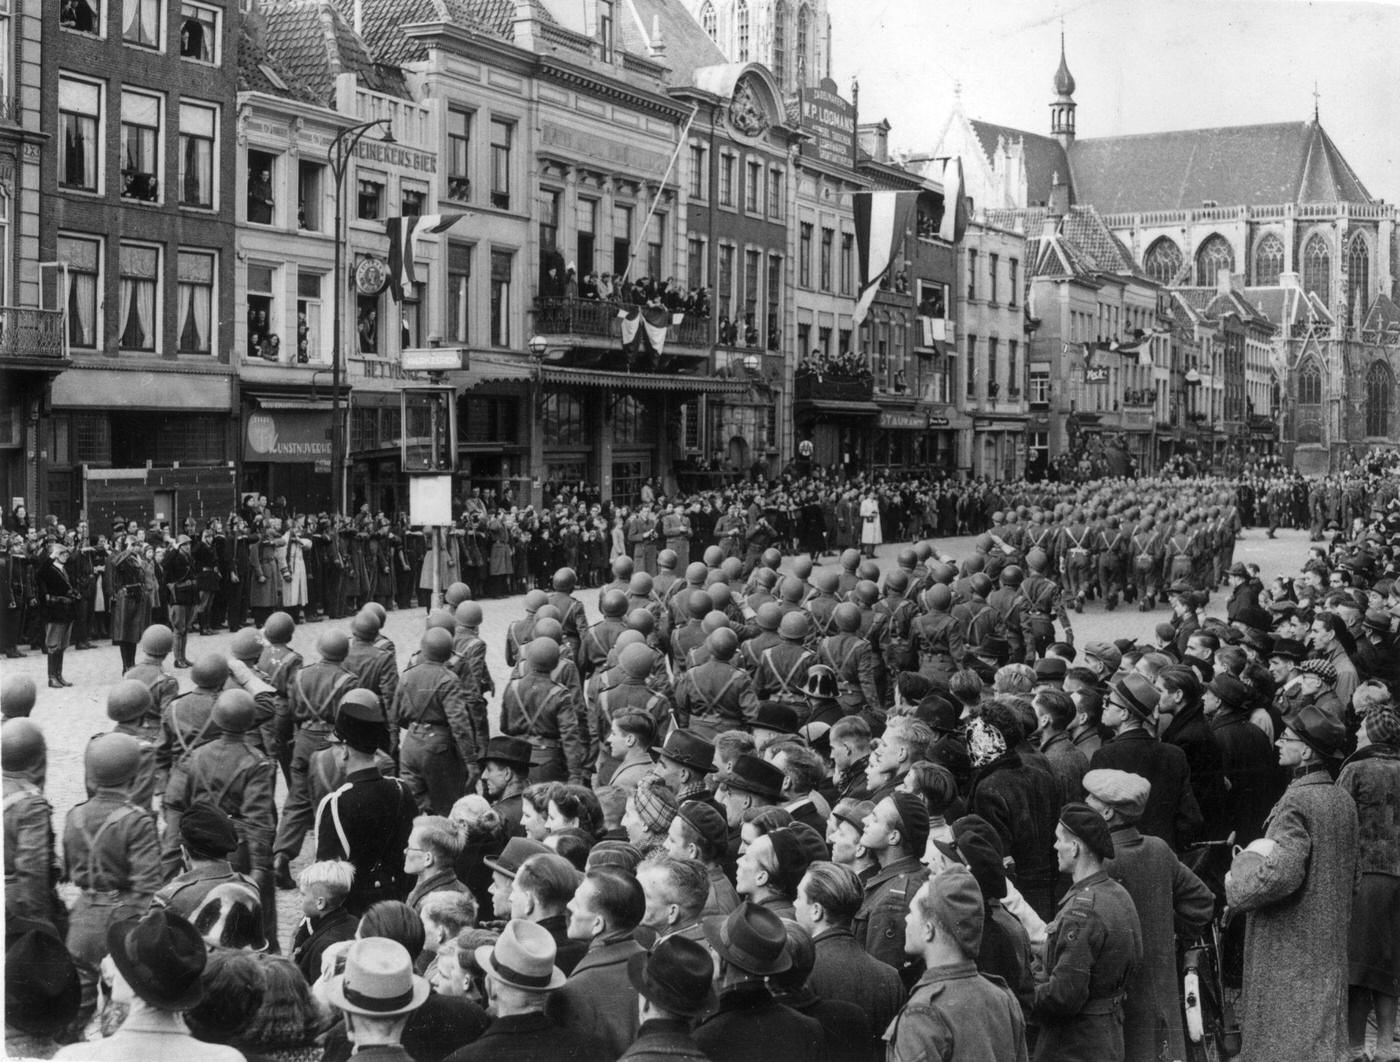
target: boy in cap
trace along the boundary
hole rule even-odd
[[[1023,1062],[1027,1057],[1024,1020],[1019,1003],[1002,979],[979,974],[976,961],[981,947],[983,927],[983,897],[969,869],[955,863],[921,885],[912,898],[904,923],[905,954],[921,960],[925,971],[914,987],[907,1004],[885,1032],[888,1062],[904,1062],[929,1058],[950,1059],[990,1058]]]
[[[1073,882],[1048,930],[1045,958],[1046,980],[1037,986],[1032,1017],[1040,1023],[1041,1033],[1036,1052],[1036,1059],[1123,1059],[1123,999],[1130,975],[1142,958],[1141,926],[1130,894],[1106,874],[1104,866],[1115,853],[1109,828],[1100,814],[1083,803],[1069,803],[1062,810],[1056,832],[1056,853],[1060,872],[1071,876]]]

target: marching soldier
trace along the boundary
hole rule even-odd
[[[390,654],[374,643],[379,631],[379,624],[373,613],[363,609],[352,620],[349,647],[343,665],[355,678],[357,687],[373,692],[384,703],[391,703],[396,692],[398,681],[397,663]]]
[[[262,724],[261,733],[263,748],[280,766],[285,780],[290,786],[292,749],[290,743],[292,724],[289,708],[289,690],[297,672],[303,666],[303,658],[290,644],[295,628],[294,620],[288,613],[279,611],[269,615],[263,625],[262,632],[265,646],[255,666],[273,687],[276,694],[278,711],[275,718]]]
[[[854,715],[865,709],[878,713],[885,707],[878,690],[876,655],[868,641],[859,635],[861,613],[858,606],[848,601],[837,605],[832,617],[834,633],[820,641],[817,652],[818,662],[832,668],[838,687],[837,699],[844,715]]]
[[[419,659],[404,672],[388,720],[391,741],[397,730],[401,776],[423,813],[447,816],[457,799],[469,791],[479,773],[477,735],[469,703],[469,694],[460,678],[447,666],[452,655],[452,635],[440,628],[431,628],[422,635]]]
[[[532,589],[525,596],[523,604],[525,616],[508,627],[504,652],[507,665],[513,669],[520,662],[521,648],[533,638],[534,625],[538,609],[550,603],[544,590]]]
[[[1120,526],[1119,518],[1115,515],[1109,515],[1102,526],[1095,530],[1094,540],[1099,596],[1104,601],[1106,610],[1112,611],[1116,608],[1123,586],[1124,555],[1126,546],[1125,535]]]
[[[547,594],[548,603],[554,605],[559,611],[565,639],[570,645],[574,658],[578,660],[582,639],[589,627],[583,604],[572,596],[577,584],[577,576],[573,569],[565,567],[555,572],[552,582],[553,590]]]
[[[1129,558],[1139,611],[1146,612],[1155,607],[1158,584],[1158,574],[1162,569],[1162,560],[1159,540],[1150,516],[1144,516],[1132,532],[1129,541]]]
[[[171,701],[163,716],[160,740],[156,750],[156,772],[166,779],[166,792],[173,785],[178,788],[177,774],[193,751],[218,736],[212,721],[213,707],[228,678],[228,662],[217,653],[210,653],[197,658],[190,671],[195,688]]]
[[[483,698],[488,698],[496,692],[486,661],[486,645],[480,636],[479,629],[484,617],[480,604],[474,601],[464,601],[457,605],[454,615],[457,625],[453,643],[454,655],[464,661],[466,668],[472,675]]]
[[[1033,663],[1036,655],[1034,634],[1030,618],[1030,604],[1021,589],[1024,573],[1018,565],[1008,565],[1000,573],[1001,586],[989,595],[988,602],[1000,614],[1013,661],[1020,660],[1028,664]]]
[[[755,695],[759,701],[777,701],[800,709],[806,706],[804,691],[809,669],[818,662],[815,654],[805,647],[810,635],[810,622],[804,611],[792,611],[783,616],[778,629],[780,643],[762,651],[755,679]]]
[[[524,739],[531,745],[530,781],[566,781],[584,785],[586,749],[580,735],[577,716],[568,690],[550,677],[559,660],[559,646],[549,638],[536,638],[525,647],[525,655],[530,671],[510,681],[502,696],[500,728],[503,735]]]
[[[586,680],[596,670],[604,666],[609,652],[618,637],[627,627],[624,618],[628,611],[628,600],[625,594],[616,590],[608,590],[601,595],[600,608],[603,618],[601,622],[591,627],[583,638],[578,664],[582,677]]]
[[[1178,520],[1164,542],[1163,551],[1163,585],[1170,586],[1187,581],[1193,574],[1193,553],[1195,545],[1194,537],[1190,532],[1185,521]]]
[[[1084,522],[1083,513],[1076,509],[1067,525],[1061,529],[1056,551],[1060,556],[1066,589],[1073,600],[1075,610],[1082,613],[1092,567],[1091,531]]]
[[[135,666],[126,671],[122,678],[139,681],[149,689],[152,700],[152,726],[158,729],[160,718],[169,704],[179,693],[179,684],[175,677],[163,669],[163,662],[174,646],[174,634],[168,627],[154,623],[143,632],[138,646]]]
[[[813,574],[812,581],[814,592],[806,604],[816,637],[824,638],[832,634],[832,617],[836,608],[844,598],[838,598],[839,575],[833,570],[826,567]]]
[[[884,597],[874,605],[875,612],[883,618],[881,641],[881,649],[885,666],[889,674],[897,677],[900,672],[918,669],[918,659],[913,647],[911,630],[916,614],[916,604],[907,594],[910,578],[904,571],[896,570],[886,576]]]
[[[61,875],[56,855],[51,806],[44,793],[47,767],[46,743],[39,727],[27,718],[8,719],[0,728],[0,765],[3,769],[4,825],[5,906],[7,918],[26,918],[48,923],[63,937],[68,927],[68,912],[55,890]]]
[[[152,716],[152,699],[149,689],[141,682],[131,679],[124,679],[114,685],[107,695],[107,716],[117,724],[111,732],[129,734],[141,744],[141,764],[131,789],[131,799],[147,811],[153,810],[153,799],[158,786],[161,793],[165,792],[166,779],[158,776],[156,766],[156,747],[160,737],[159,719],[154,727],[149,723]]]
[[[628,643],[617,655],[616,675],[606,673],[611,681],[596,687],[591,702],[592,732],[600,735],[599,750],[596,762],[597,777],[610,779],[620,761],[610,754],[602,737],[609,733],[612,720],[630,712],[643,713],[651,719],[656,733],[660,734],[671,718],[672,702],[668,697],[652,688],[648,683],[659,655],[643,643]]]
[[[937,582],[924,593],[921,601],[926,610],[925,614],[915,619],[911,627],[912,648],[919,661],[919,670],[925,677],[947,681],[962,665],[966,652],[960,626],[949,610],[952,604],[952,592],[946,585]]]
[[[753,681],[745,671],[731,663],[739,647],[736,633],[728,628],[721,628],[708,635],[705,644],[709,659],[685,671],[677,681],[675,696],[675,724],[711,742],[719,732],[743,727],[754,720],[758,707]]]
[[[1045,574],[1049,567],[1049,558],[1038,546],[1027,552],[1028,572],[1023,580],[1021,589],[1027,603],[1026,611],[1036,655],[1041,657],[1055,640],[1054,624],[1057,619],[1063,628],[1066,643],[1073,644],[1073,632],[1068,613],[1064,606],[1059,585]]]

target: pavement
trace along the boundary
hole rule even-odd
[[[47,794],[54,807],[56,830],[60,833],[67,810],[84,798],[82,752],[90,736],[112,729],[104,711],[108,690],[120,677],[120,652],[109,643],[99,643],[96,649],[67,652],[64,676],[75,685],[63,690],[47,689],[45,655],[32,652],[21,660],[0,659],[0,682],[16,675],[30,675],[40,690],[32,718],[44,731],[48,744]],[[1090,602],[1083,614],[1071,614],[1077,645],[1126,637],[1151,642],[1155,625],[1169,617],[1169,608],[1160,605],[1152,612],[1142,613],[1132,604],[1107,613],[1101,602]],[[1246,531],[1236,548],[1236,560],[1259,564],[1265,583],[1275,574],[1295,575],[1302,567],[1308,546],[1307,531],[1281,530],[1273,540],[1258,528]],[[484,616],[481,633],[488,646],[487,659],[498,693],[489,707],[493,725],[499,713],[499,691],[503,690],[508,671],[503,654],[506,626],[522,616],[522,596],[481,600]],[[418,644],[423,629],[424,609],[389,611],[385,633],[396,643],[401,671]],[[315,644],[321,633],[334,626],[348,627],[349,619],[303,624],[297,628],[292,645],[309,660],[316,659]],[[232,635],[225,631],[202,636],[191,634],[188,649],[190,659],[209,651],[227,652]],[[281,893],[279,911],[282,941],[289,940],[299,912],[294,893]],[[973,536],[938,540],[938,549],[960,559],[973,553]],[[876,555],[882,571],[893,567],[902,543],[879,547]],[[598,589],[578,591],[591,621],[598,619]],[[1223,615],[1227,594],[1214,593],[1207,611],[1213,615]],[[293,863],[293,875],[309,860],[313,847],[309,837],[300,859]],[[184,690],[191,688],[188,670],[174,671]],[[279,777],[279,807],[286,794]],[[835,557],[827,556],[825,565],[836,564]]]

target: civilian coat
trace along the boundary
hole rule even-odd
[[[445,996],[432,990],[422,1006],[409,1016],[401,1041],[403,1048],[415,1062],[440,1062],[451,1053],[483,1036],[492,1020],[481,1007],[467,999]],[[339,1020],[327,1033],[321,1062],[347,1062],[352,1056],[352,1047],[346,1037],[344,1022]],[[359,1062],[365,1052],[354,1052],[354,1058]]]
[[[1128,891],[1138,912],[1143,944],[1142,959],[1129,978],[1124,1006],[1124,1062],[1156,1062],[1161,1058],[1180,1059],[1186,1057],[1180,1009],[1175,927],[1197,930],[1208,924],[1214,912],[1214,897],[1208,887],[1182,863],[1160,838],[1143,836],[1134,826],[1113,829],[1115,856],[1107,868],[1109,875]]]
[[[1053,916],[1053,889],[1057,875],[1054,847],[1054,833],[1063,799],[1053,773],[1028,765],[1013,749],[980,768],[973,782],[968,797],[968,813],[980,815],[989,822],[1001,837],[1007,855],[1014,860],[1017,887],[1043,918]]]
[[[894,1018],[905,999],[904,986],[896,969],[864,951],[849,928],[838,927],[824,930],[814,937],[815,965],[806,985],[822,998],[853,1003],[869,1015],[873,1033],[878,1036]]]
[[[629,980],[627,969],[629,959],[644,950],[632,937],[630,930],[595,939],[563,987],[551,995],[545,1012],[570,1035],[577,1033],[600,1040],[608,1049],[611,1057],[622,1054],[636,1037],[638,1026],[638,993]]]
[[[1228,829],[1235,833],[1235,844],[1246,846],[1262,834],[1264,821],[1279,792],[1278,778],[1284,774],[1269,736],[1251,722],[1248,711],[1222,709],[1209,719],[1213,734],[1221,752],[1222,766],[1228,785]]]
[[[902,969],[904,964],[904,919],[910,901],[928,876],[928,869],[913,856],[907,855],[879,869],[866,885],[862,904],[855,917],[852,928],[856,941],[872,956],[896,970]]]
[[[807,984],[795,992],[783,994],[780,998],[781,1003],[798,1013],[814,1019],[822,1026],[826,1040],[826,1062],[870,1062],[872,1054],[873,1033],[869,1016],[854,1004],[845,1001],[822,998]]]
[[[447,1056],[448,1062],[560,1062],[613,1062],[615,1055],[596,1039],[577,1033],[568,1035],[542,1011],[496,1018],[485,1032],[473,1042]]]
[[[620,1058],[619,1062],[694,1062],[710,1062],[709,1057],[703,1053],[692,1036],[688,1022],[668,1019],[652,1019],[642,1025],[634,1042]]]
[[[1175,745],[1184,752],[1188,767],[1190,785],[1202,816],[1201,839],[1223,839],[1228,835],[1229,811],[1221,751],[1205,718],[1202,706],[1198,704],[1186,706],[1175,715],[1159,738],[1164,744]]]
[[[1231,909],[1248,913],[1244,965],[1244,992],[1240,1012],[1243,1044],[1240,1062],[1274,1062],[1281,1059],[1333,1059],[1346,1045],[1346,1011],[1348,987],[1348,934],[1357,861],[1358,819],[1353,797],[1333,784],[1324,769],[1318,768],[1296,776],[1267,819],[1265,836],[1279,845],[1266,860],[1236,861],[1225,890]]]
[[[694,1030],[695,1041],[710,1058],[724,1062],[811,1062],[825,1058],[826,1044],[825,1033],[820,1023],[778,1003],[763,983],[745,983],[729,989],[720,996],[718,1011]]]
[[[1151,790],[1144,813],[1138,825],[1140,832],[1162,838],[1176,851],[1193,840],[1201,825],[1201,812],[1190,785],[1189,768],[1185,754],[1180,748],[1160,742],[1145,730],[1135,728],[1116,735],[1102,746],[1090,759],[1090,770],[1109,768],[1137,774],[1149,780]]]

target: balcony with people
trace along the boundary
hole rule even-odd
[[[712,342],[709,290],[702,288],[685,289],[673,278],[662,279],[643,276],[635,279],[592,271],[579,278],[575,269],[554,263],[546,266],[533,307],[535,333],[546,336],[568,336],[579,346],[612,346],[623,337],[623,320],[641,312],[652,324],[665,319],[667,348],[673,345],[691,348],[707,348]]]
[[[852,352],[845,352],[832,356],[817,354],[804,357],[796,367],[794,375],[794,401],[872,402],[874,390],[874,376],[865,358]]]

